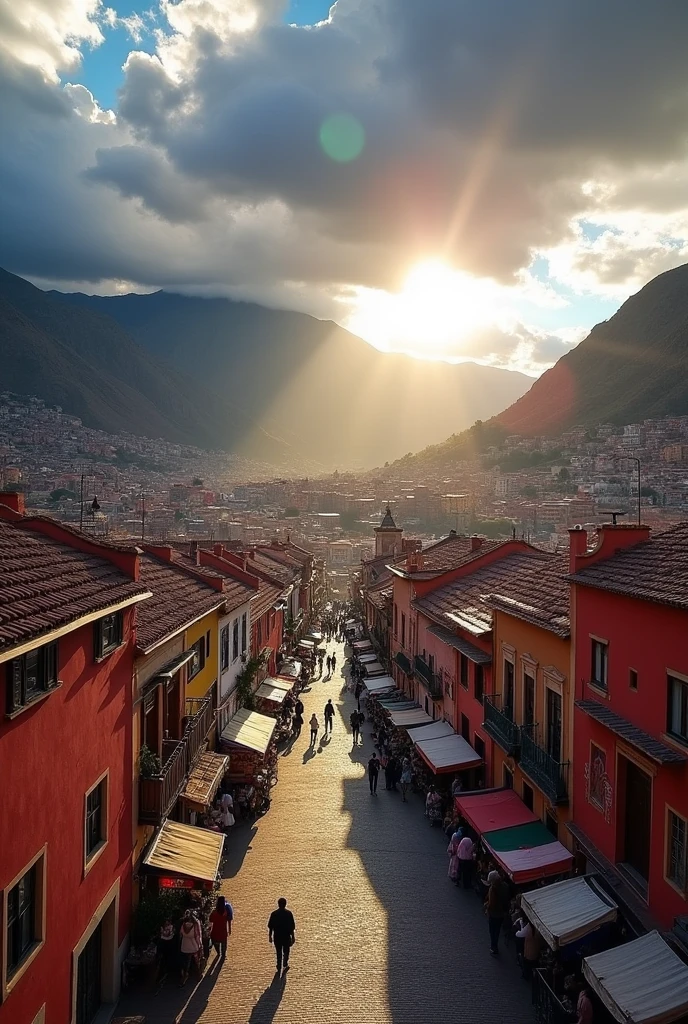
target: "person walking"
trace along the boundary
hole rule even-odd
[[[327,675],[330,676],[332,669],[332,659],[330,655],[328,653],[326,660],[327,671]]]
[[[180,930],[181,980],[181,987],[185,985],[188,979],[192,963],[194,963],[200,975],[201,971],[200,966],[203,948],[201,926],[197,918],[192,914],[191,910],[187,910],[184,915]]]
[[[319,673],[321,679],[323,675],[324,652],[320,651],[318,655]]]
[[[363,686],[360,679],[357,679],[355,686],[354,693],[355,698],[357,702],[357,708],[360,712],[360,703],[361,695],[363,691]]]
[[[350,722],[352,733],[352,737],[354,746],[359,745],[360,735],[360,720],[358,711],[354,710],[350,715]]]
[[[295,941],[295,921],[292,912],[287,909],[287,899],[281,896],[278,900],[278,909],[272,912],[268,922],[269,942],[274,943],[276,955],[276,973],[280,973],[284,964],[284,971],[288,971],[290,950]]]
[[[324,709],[325,733],[325,737],[332,732],[333,722],[335,710],[331,699],[327,701]]]
[[[304,712],[304,707],[303,703],[299,697],[295,702],[294,710],[296,714],[303,716]]]
[[[336,654],[337,653],[333,652],[331,658],[331,665],[332,673],[333,675],[336,669]]]
[[[377,791],[378,777],[381,765],[376,753],[374,751],[368,762],[368,773],[370,790],[371,794],[376,794]]]
[[[459,876],[464,889],[470,889],[472,880],[474,849],[474,843],[470,836],[464,835],[461,839],[458,846]]]
[[[226,901],[224,896],[218,896],[216,906],[210,916],[210,923],[211,927],[210,938],[213,946],[218,957],[222,959],[226,958],[228,937],[231,933],[233,917],[233,908]]]
[[[292,721],[292,736],[294,740],[298,738],[302,729],[304,719],[303,718],[303,714],[297,710],[294,715]]]
[[[310,745],[314,748],[316,742],[319,729],[319,720],[314,712],[309,722],[310,728]]]
[[[501,877],[498,871],[493,869],[488,873],[487,880],[488,884],[487,901],[487,910],[490,941],[490,951],[492,955],[498,955],[498,941],[505,917],[509,908],[510,896],[507,884]]]

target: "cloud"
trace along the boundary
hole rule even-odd
[[[105,27],[125,26],[135,42],[154,22],[143,12],[123,18],[95,0],[15,0],[0,12],[0,83],[5,145],[0,156],[0,258],[11,270],[51,280],[114,281],[248,295],[346,318],[358,289],[397,289],[412,263],[442,257],[461,271],[519,290],[533,305],[554,310],[565,302],[557,286],[617,295],[688,255],[687,161],[688,117],[688,5],[682,0],[606,0],[546,0],[459,2],[452,0],[339,0],[323,23],[309,27],[287,25],[283,0],[163,0],[157,18],[156,53],[130,52],[115,119],[78,80],[79,50],[101,44]],[[532,370],[568,346],[560,338],[525,327],[519,326],[472,341],[477,358],[523,360]],[[323,121],[340,112],[358,120],[366,142],[356,160],[332,161],[319,143]],[[527,270],[538,253],[549,262],[549,284]],[[585,234],[584,221],[599,226],[596,238]]]

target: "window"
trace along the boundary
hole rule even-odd
[[[11,987],[33,960],[42,946],[45,934],[45,846],[10,884],[5,890],[0,908],[4,922],[5,951],[4,972],[0,980],[0,999],[5,997]]]
[[[97,852],[103,848],[107,841],[108,826],[107,817],[107,791],[108,777],[106,772],[86,795],[85,802],[84,837],[85,863],[87,867]]]
[[[395,639],[398,635],[398,611],[396,603],[394,604],[393,621],[393,631]]]
[[[193,657],[189,664],[188,680],[193,679],[197,674],[201,672],[205,664],[205,660],[206,642],[205,637],[201,637],[190,649],[193,653]]]
[[[233,621],[232,632],[232,660],[233,662],[237,660],[239,656],[239,619],[237,618]]]
[[[591,742],[590,755],[589,782],[589,800],[601,810],[605,809],[606,756],[605,750]]]
[[[462,713],[460,718],[461,730],[461,736],[468,742],[470,742],[470,723],[468,717]]]
[[[406,616],[403,611],[401,614],[401,646],[404,648],[406,645]]]
[[[531,786],[524,782],[522,784],[522,798],[523,802],[528,809],[532,811],[534,803],[534,792]]]
[[[524,672],[523,683],[523,725],[527,727],[534,725],[535,721],[535,680],[532,674],[528,672]]]
[[[98,660],[105,657],[121,645],[123,641],[123,612],[117,612],[103,617],[94,624],[94,658]]]
[[[476,664],[474,667],[474,693],[475,699],[481,703],[483,703],[484,689],[484,670],[482,665]]]
[[[638,690],[638,674],[636,670],[630,668],[629,673],[629,688],[632,690]]]
[[[460,654],[460,682],[462,687],[468,688],[469,679],[468,660],[464,654]]]
[[[562,699],[559,692],[547,687],[546,692],[547,725],[546,734],[546,748],[548,753],[553,760],[559,762],[561,758],[562,709]]]
[[[684,893],[686,892],[688,873],[687,869],[688,847],[688,826],[684,818],[667,809],[667,853],[666,878]]]
[[[673,735],[682,740],[688,742],[688,681],[668,675],[668,698],[669,702],[668,715],[668,731]]]
[[[220,639],[220,657],[221,671],[225,671],[229,665],[229,625],[225,625],[221,630]]]
[[[243,612],[241,622],[241,651],[242,655],[246,653],[247,649],[247,614]]]
[[[58,665],[57,654],[57,641],[36,649],[12,660],[7,665],[7,692],[6,711],[10,714],[33,701],[57,685],[57,669]]]
[[[591,682],[603,689],[607,690],[608,680],[608,645],[606,642],[593,639],[591,651]]]
[[[484,762],[485,756],[485,743],[483,739],[475,732],[473,746],[476,753]]]
[[[514,662],[504,659],[503,700],[503,706],[502,710],[507,717],[513,719],[514,691]]]

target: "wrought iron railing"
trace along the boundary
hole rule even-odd
[[[416,675],[426,687],[433,699],[441,699],[443,695],[443,686],[441,676],[433,671],[430,665],[420,656],[416,655],[414,659],[414,671]]]
[[[521,729],[520,751],[520,765],[522,769],[548,798],[555,804],[568,803],[568,795],[567,782],[569,763],[556,761],[537,741],[531,730],[525,728]]]
[[[203,698],[186,698],[186,714],[183,738],[187,748],[187,762],[189,766],[193,764],[199,754],[206,746],[207,737],[214,723],[214,714],[213,701],[210,697]]]
[[[494,694],[483,698],[484,716],[483,727],[496,742],[511,756],[518,756],[521,738],[520,729],[509,713],[498,706],[499,694]]]
[[[185,741],[164,740],[162,746],[161,768],[157,775],[139,780],[139,822],[159,825],[167,816],[174,805],[184,785],[187,766],[187,746]]]

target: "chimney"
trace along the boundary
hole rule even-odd
[[[23,492],[9,491],[2,491],[0,494],[0,503],[11,509],[16,513],[23,516],[25,513],[25,497]]]
[[[198,541],[191,541],[189,547],[189,554],[192,560],[198,565],[200,564],[199,553],[199,548]]]
[[[586,530],[580,525],[569,530],[569,572],[574,573],[577,568],[577,559],[584,555],[587,550],[587,543],[588,539]]]
[[[483,542],[482,538],[476,535],[472,535],[470,539],[471,541],[471,551],[474,552],[480,549]]]

